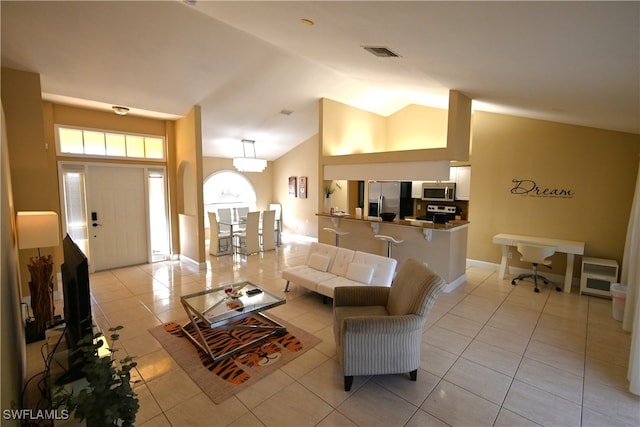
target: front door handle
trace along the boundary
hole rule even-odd
[[[101,226],[103,225],[96,222],[95,222],[91,224],[93,225],[91,226],[96,227]]]

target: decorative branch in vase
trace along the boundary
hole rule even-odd
[[[324,188],[325,198],[330,198],[330,196],[334,193],[335,189],[333,187],[329,186],[328,186]]]
[[[324,196],[325,194],[324,203],[324,212],[329,213],[331,210],[331,196],[334,192],[335,190],[334,188],[330,186],[326,186],[324,189]]]

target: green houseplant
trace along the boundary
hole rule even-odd
[[[54,399],[54,406],[58,408],[63,407],[75,413],[75,418],[86,421],[87,427],[102,427],[118,425],[124,427],[133,426],[139,406],[137,396],[133,389],[133,384],[131,380],[131,371],[137,364],[132,356],[128,356],[118,361],[115,357],[116,349],[111,348],[109,354],[102,357],[99,356],[99,349],[105,345],[104,337],[100,334],[86,336],[79,341],[77,362],[80,366],[88,384],[78,392],[60,387],[56,392]],[[112,347],[119,339],[118,331],[124,327],[119,326],[108,329],[111,333]]]

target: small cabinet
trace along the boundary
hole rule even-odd
[[[456,183],[455,200],[470,200],[470,182],[471,166],[459,166],[455,167],[450,167],[450,180]]]
[[[602,296],[611,296],[610,288],[612,284],[617,282],[618,274],[618,263],[614,260],[587,257],[583,257],[580,284],[580,290],[581,294],[588,294]]]
[[[422,197],[422,185],[424,181],[412,181],[411,190],[411,197],[414,199],[421,199]]]

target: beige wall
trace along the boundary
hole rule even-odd
[[[39,74],[31,73],[2,68],[2,102],[5,113],[8,153],[11,160],[10,167],[15,211],[53,211],[60,214],[59,192],[58,188],[55,144],[47,143],[45,127]],[[19,251],[19,260],[22,295],[30,295],[28,284],[30,276],[27,267],[29,257],[37,256],[37,249],[25,249]],[[56,248],[45,248],[43,254],[53,254],[57,272],[63,258],[61,246]]]
[[[577,126],[476,111],[473,118],[473,144],[468,258],[493,263],[500,262],[500,248],[492,243],[492,236],[500,232],[549,237],[586,242],[585,255],[613,259],[621,263],[627,226],[638,168],[640,149],[640,136]],[[538,197],[510,194],[514,179],[534,180],[539,187],[545,187],[570,190],[575,194],[571,197]],[[565,255],[556,254],[554,258],[553,273],[562,274],[565,265]],[[578,256],[573,276],[579,276],[580,260]]]
[[[176,143],[175,156],[177,168],[177,180],[176,193],[179,218],[180,254],[185,257],[200,264],[206,261],[205,243],[204,216],[200,213],[204,212],[203,199],[203,176],[201,118],[200,106],[194,106],[185,117],[177,120],[175,125],[176,137]]]
[[[0,213],[0,288],[0,323],[2,327],[2,332],[0,338],[0,359],[2,363],[0,369],[0,407],[4,409],[17,408],[21,398],[21,391],[23,382],[26,378],[26,349],[25,338],[20,309],[19,268],[17,242],[15,231],[13,198],[12,194],[9,157],[4,112],[2,112],[1,140],[0,195],[1,208]],[[1,425],[14,426],[20,426],[20,421],[16,420],[3,420]]]
[[[449,98],[450,109],[446,110],[417,105],[410,105],[387,117],[368,112],[336,101],[324,98],[320,100],[320,118],[321,168],[325,165],[448,160],[469,161],[469,140],[471,108],[471,99],[457,91],[451,90]]]
[[[283,230],[291,233],[313,237],[317,237],[317,228],[318,220],[316,214],[321,207],[319,200],[321,199],[322,183],[318,181],[319,174],[318,167],[319,149],[318,134],[310,138],[281,157],[274,162],[273,183],[273,196],[274,202],[282,204]],[[289,196],[288,191],[288,179],[291,175],[297,177],[308,176],[308,195],[307,199]]]

